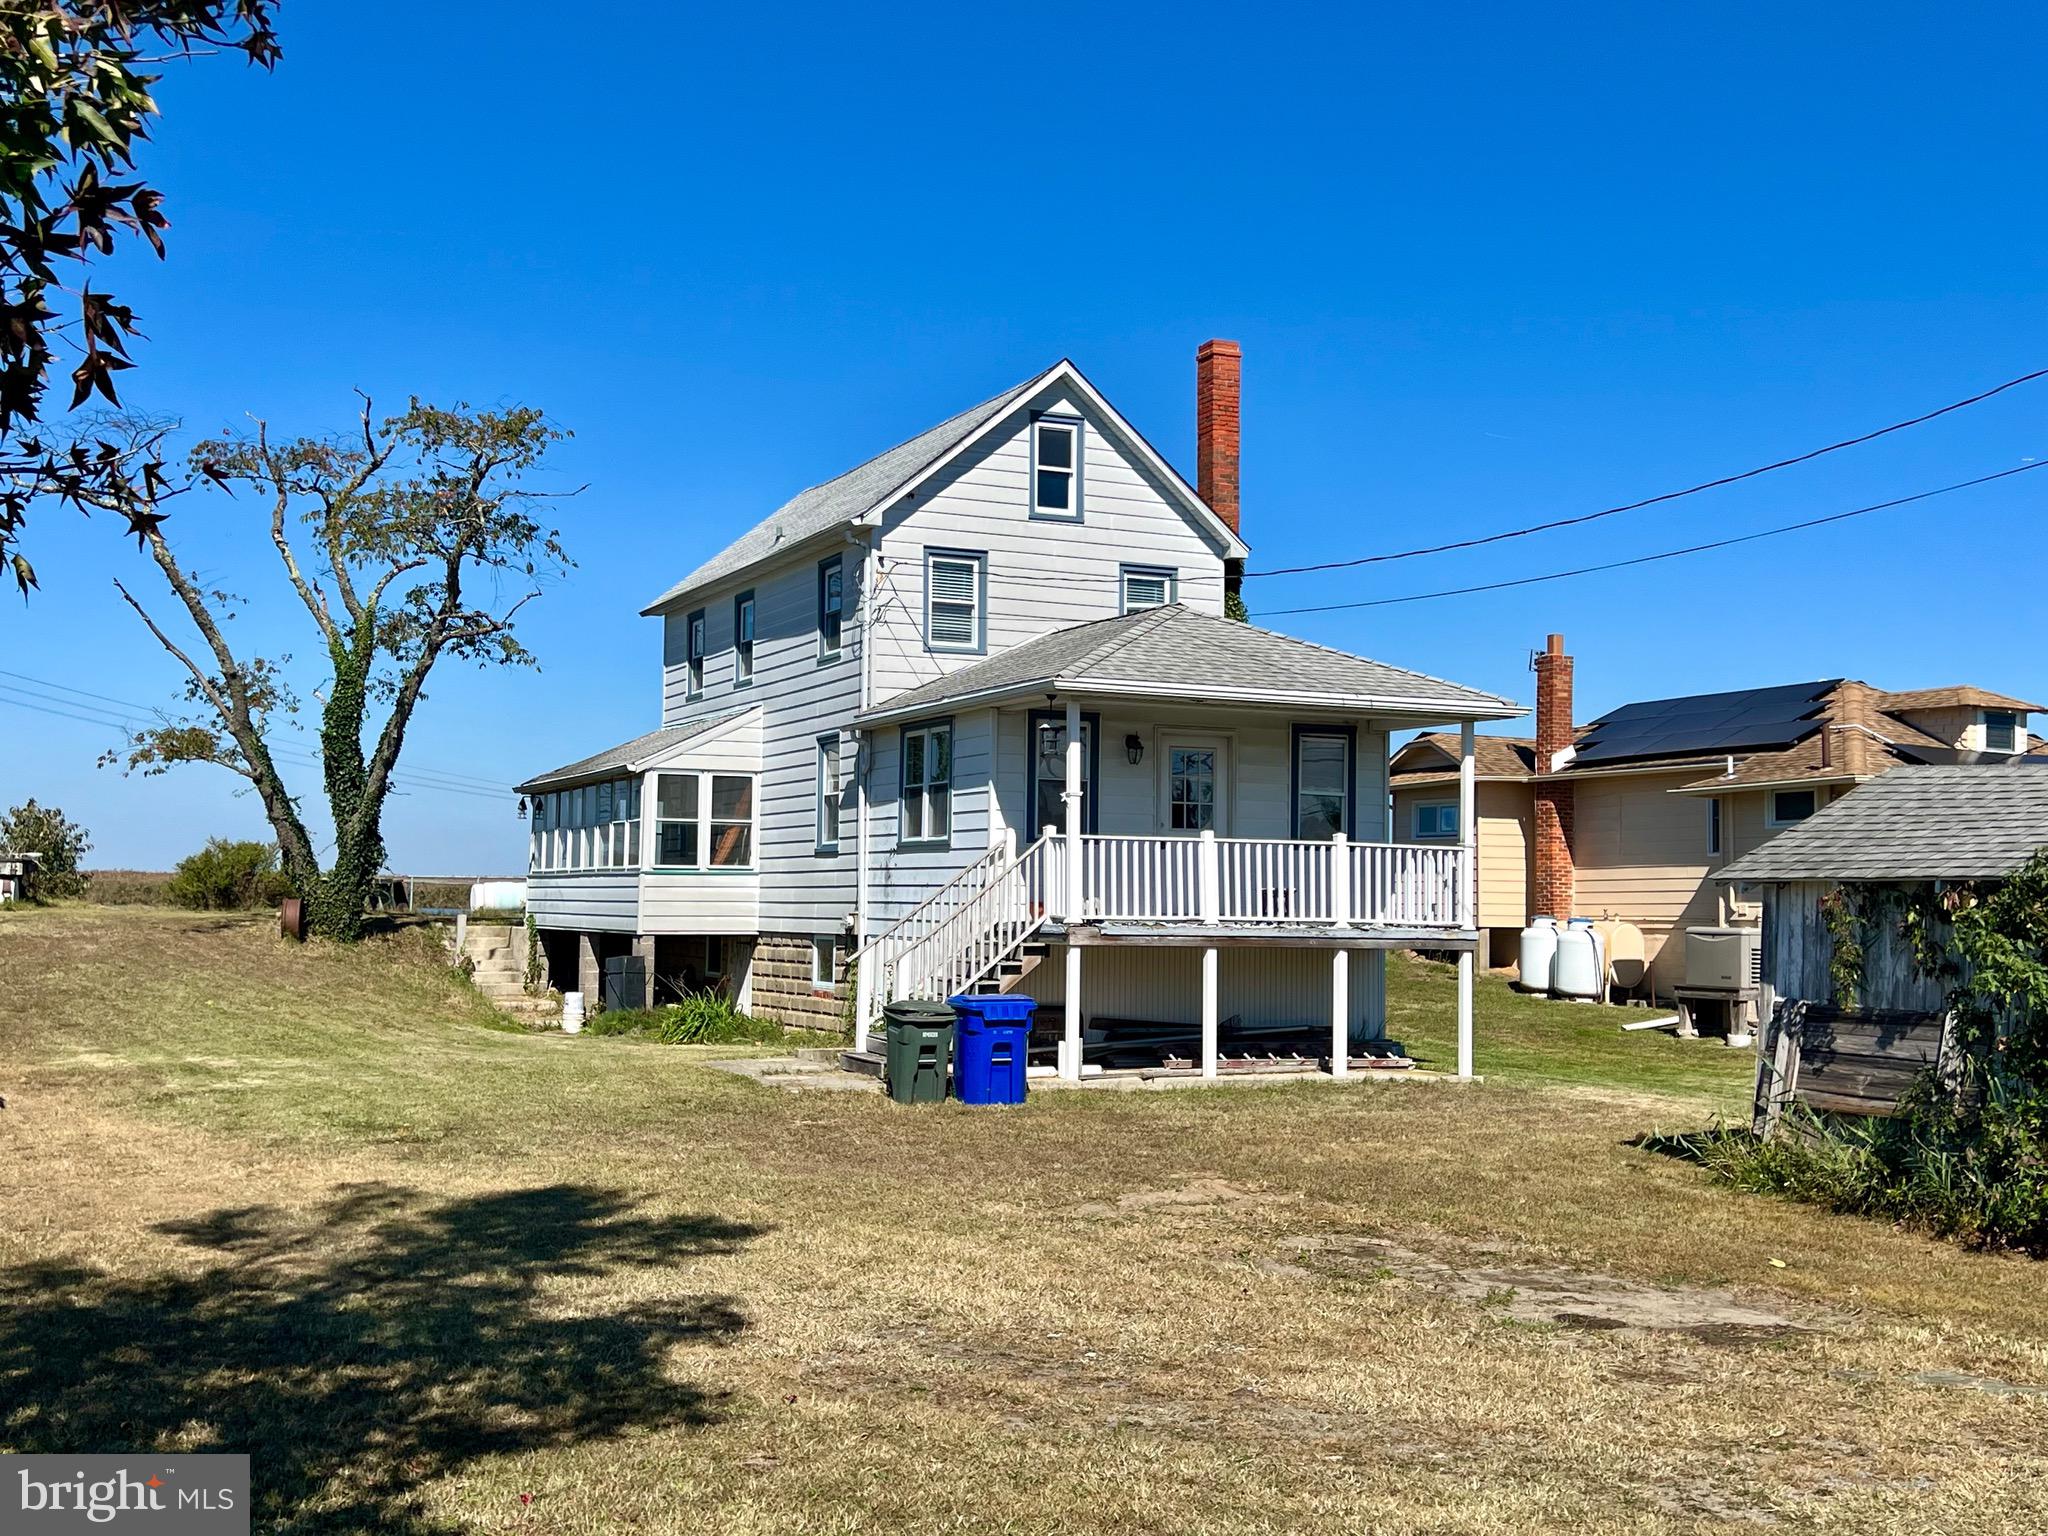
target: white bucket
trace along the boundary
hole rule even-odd
[[[577,1034],[581,1032],[585,1018],[584,994],[578,991],[564,993],[562,1009],[561,1026],[564,1032],[570,1034]]]

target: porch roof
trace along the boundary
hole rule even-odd
[[[1480,690],[1349,654],[1173,604],[1054,631],[893,697],[859,715],[860,724],[889,723],[928,714],[937,709],[1016,702],[1050,693],[1288,706],[1427,721],[1501,719],[1526,714],[1526,706]]]
[[[529,778],[515,788],[521,794],[622,772],[635,773],[683,743],[711,734],[744,717],[754,706],[649,732],[585,758]]]

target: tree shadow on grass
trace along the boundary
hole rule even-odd
[[[735,1298],[664,1291],[659,1272],[683,1260],[732,1254],[764,1229],[707,1215],[648,1216],[618,1193],[571,1184],[434,1203],[403,1187],[351,1185],[306,1218],[252,1205],[157,1228],[218,1258],[204,1271],[134,1279],[50,1261],[0,1271],[0,1446],[16,1451],[77,1453],[140,1450],[249,1452],[257,1529],[396,1532],[432,1536],[461,1528],[428,1516],[414,1490],[481,1458],[576,1444],[629,1431],[702,1427],[721,1415],[718,1398],[667,1373],[669,1349],[729,1340],[746,1325]],[[544,1281],[614,1276],[632,1268],[650,1272],[642,1301],[592,1316],[582,1294],[546,1295]]]

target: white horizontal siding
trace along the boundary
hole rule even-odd
[[[926,649],[923,626],[926,548],[950,548],[987,553],[987,649],[992,654],[1058,628],[1113,616],[1121,611],[1120,569],[1125,563],[1176,569],[1179,600],[1198,611],[1222,613],[1224,569],[1219,549],[1135,456],[1126,453],[1093,418],[1083,430],[1082,517],[1077,523],[1030,517],[1030,424],[1034,410],[1086,416],[1077,402],[1050,392],[1011,413],[912,500],[885,514],[875,616],[873,698],[876,703],[981,658],[972,655],[934,654]]]
[[[645,872],[639,878],[638,932],[657,934],[754,934],[759,928],[758,901],[759,879],[756,874],[719,871]]]
[[[632,933],[636,931],[638,873],[631,869],[530,874],[528,882],[528,905],[539,928]]]
[[[1104,945],[1085,948],[1082,964],[1082,1012],[1084,1024],[1101,1017],[1190,1025],[1200,1024],[1200,949]],[[1289,1025],[1318,1030],[1329,1028],[1332,962],[1329,949],[1224,947],[1218,955],[1219,1020],[1239,1017],[1247,1023]],[[1380,1038],[1385,1032],[1384,955],[1376,951],[1354,951],[1348,961],[1348,1007],[1353,1043]],[[1044,1006],[1063,1007],[1065,999],[1063,947],[1057,946],[1019,988]]]

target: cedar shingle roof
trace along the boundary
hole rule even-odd
[[[2048,769],[2039,758],[2020,758],[2002,766],[1900,767],[1840,798],[1715,874],[1723,882],[1763,883],[1812,880],[1908,880],[1985,878],[2008,874],[2048,843]]]

